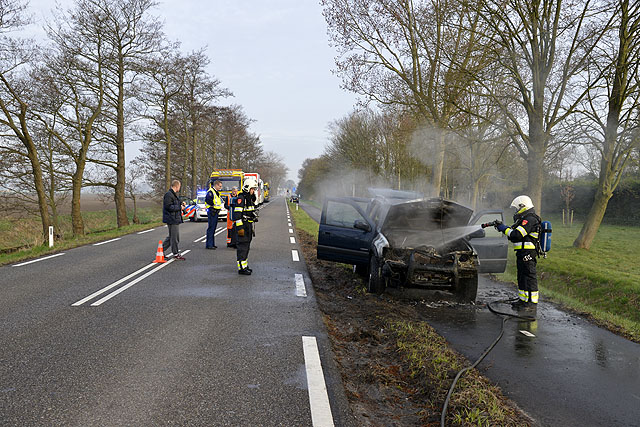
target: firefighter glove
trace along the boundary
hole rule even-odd
[[[500,223],[496,225],[496,229],[500,232],[502,233],[508,228],[505,224],[501,223]]]
[[[245,233],[245,232],[244,228],[239,228],[237,231],[238,236],[240,237],[244,237]]]

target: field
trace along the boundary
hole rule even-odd
[[[578,223],[571,227],[562,226],[562,220],[552,218],[553,227],[552,248],[547,258],[538,260],[538,273],[541,297],[558,302],[574,310],[589,314],[597,321],[623,334],[636,341],[640,341],[640,263],[638,259],[638,253],[640,249],[640,227],[602,225],[590,250],[575,249],[572,245],[580,230],[582,224]],[[516,282],[515,257],[510,249],[508,268],[506,272],[497,276],[501,280]]]
[[[131,225],[117,229],[115,209],[83,211],[83,217],[85,224],[85,236],[77,238],[72,236],[71,219],[69,214],[60,215],[60,227],[62,238],[56,241],[53,250],[42,244],[40,217],[0,218],[0,265],[57,251],[115,237],[161,225],[161,219],[162,211],[160,206],[150,207],[138,208],[139,224],[132,224],[133,211],[128,209],[128,215]],[[89,206],[94,209],[102,206],[98,203],[94,203]]]

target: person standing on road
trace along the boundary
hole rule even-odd
[[[235,227],[235,222],[238,218],[234,217],[234,207],[235,209],[238,193],[238,188],[234,186],[231,191],[231,194],[225,197],[225,208],[227,211],[227,247],[236,248],[237,244],[237,237]]]
[[[516,257],[518,289],[518,301],[512,304],[513,309],[536,312],[539,296],[536,271],[538,238],[541,228],[541,218],[535,213],[533,204],[530,198],[525,195],[517,196],[512,202],[510,206],[516,210],[514,217],[515,222],[510,228],[501,223],[496,226],[497,230],[505,234],[514,245]]]
[[[215,180],[212,185],[210,185],[205,198],[205,206],[208,211],[208,226],[206,232],[206,241],[205,245],[206,249],[218,249],[215,245],[215,233],[218,221],[218,216],[222,206],[222,200],[219,192],[222,187],[222,182],[219,180]]]
[[[163,201],[163,223],[166,223],[168,228],[168,234],[163,243],[163,249],[165,252],[170,245],[175,259],[180,260],[186,260],[179,252],[178,243],[179,245],[179,224],[183,223],[182,216],[182,208],[184,204],[180,203],[177,193],[179,193],[181,186],[180,180],[173,180],[170,188],[164,196]]]
[[[250,246],[254,232],[253,227],[253,223],[258,221],[255,210],[255,206],[257,183],[255,179],[251,178],[247,178],[244,183],[242,188],[243,192],[238,196],[234,210],[234,213],[238,218],[235,223],[238,238],[237,245],[237,259],[238,273],[242,275],[251,275],[252,271],[248,266],[248,255],[250,250]]]

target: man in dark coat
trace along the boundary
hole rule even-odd
[[[170,245],[175,259],[180,260],[185,260],[185,258],[180,254],[178,246],[179,242],[179,224],[183,223],[182,216],[182,207],[177,194],[180,191],[181,185],[180,181],[174,180],[171,185],[171,187],[164,196],[163,203],[163,223],[166,223],[168,228],[168,234],[163,243],[163,250],[167,250]]]

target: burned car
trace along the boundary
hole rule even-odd
[[[319,229],[317,255],[320,259],[353,264],[357,271],[368,276],[368,292],[382,293],[387,287],[416,288],[435,291],[450,295],[456,300],[463,302],[476,301],[478,273],[503,273],[506,267],[508,243],[506,237],[492,228],[482,229],[480,224],[504,219],[502,210],[483,211],[474,215],[472,210],[455,202],[440,198],[418,199],[395,198],[378,196],[374,198],[331,198],[324,202]]]

